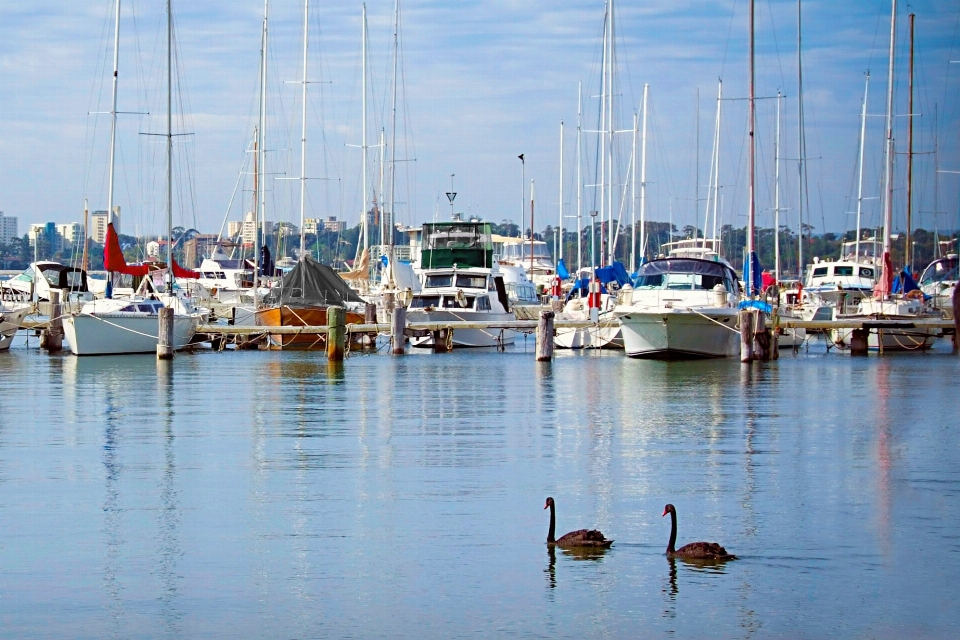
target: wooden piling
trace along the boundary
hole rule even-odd
[[[868,355],[868,343],[869,329],[852,329],[850,344],[850,349],[851,355]]]
[[[403,355],[405,351],[406,310],[403,306],[393,307],[391,319],[391,350],[393,355]]]
[[[338,306],[331,306],[327,308],[327,314],[328,332],[326,340],[327,354],[328,360],[332,362],[342,362],[344,358],[344,353],[346,333],[345,322],[345,308]]]
[[[554,324],[555,312],[543,310],[540,314],[536,338],[536,360],[539,362],[544,362],[552,360],[555,345],[554,340]]]
[[[434,353],[444,353],[452,351],[452,329],[448,328],[439,328],[431,332],[432,337],[433,349]]]
[[[755,359],[763,361],[769,361],[772,357],[770,346],[771,345],[770,334],[766,325],[766,313],[758,308],[753,315],[754,321],[754,355]]]
[[[377,305],[370,303],[365,304],[364,323],[367,324],[377,324]]]
[[[752,309],[745,308],[740,310],[739,315],[740,340],[741,344],[741,362],[746,363],[751,362],[754,358],[753,346],[754,344],[754,325]]]
[[[779,343],[780,327],[779,308],[774,306],[771,318],[770,341],[771,356],[773,360],[779,360]]]
[[[173,340],[174,332],[174,312],[173,308],[164,306],[158,311],[158,340],[156,353],[158,359],[172,359],[174,356],[174,344]]]
[[[62,318],[61,293],[59,290],[50,290],[50,309],[49,313],[50,321],[49,326],[41,332],[40,347],[50,352],[57,352],[62,350],[63,333]]]
[[[960,311],[960,286],[955,286],[955,287],[952,297],[952,305],[954,320],[954,353],[960,353],[960,315],[958,315],[958,311]]]

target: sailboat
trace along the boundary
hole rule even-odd
[[[306,252],[304,227],[306,195],[307,85],[309,26],[309,0],[304,0],[302,103],[302,120],[300,186],[300,253],[297,265],[262,299],[263,306],[255,311],[255,325],[267,327],[296,326],[322,326],[327,324],[327,311],[330,306],[363,305],[363,301],[333,269],[317,262]],[[324,336],[295,336],[271,333],[268,344],[272,348],[325,348]],[[346,323],[363,323],[364,315],[355,310],[346,310]]]
[[[166,306],[172,306],[175,301],[171,298],[167,303],[154,297],[145,299],[132,298],[126,299],[110,297],[85,303],[78,313],[63,318],[64,334],[74,355],[108,355],[138,353],[155,353],[160,339],[160,311]],[[174,262],[172,252],[172,17],[171,0],[167,0],[167,134],[167,225],[168,229],[167,256],[167,292],[173,293],[175,272],[179,267]],[[107,270],[137,276],[148,275],[148,266],[127,265],[123,257],[112,221],[108,225],[104,253],[104,262]],[[174,349],[181,349],[193,339],[202,315],[178,313],[174,311],[172,345]],[[115,54],[113,110],[112,117],[116,118],[116,96],[117,58]],[[111,150],[109,171],[112,185],[114,170],[114,155]],[[117,35],[119,39],[120,0],[116,4]],[[111,144],[115,144],[115,135],[111,135]],[[199,275],[183,272],[184,276]]]
[[[25,302],[8,302],[0,299],[0,351],[8,349],[10,346],[16,333],[20,328],[22,321],[31,310],[32,305]]]
[[[893,214],[893,163],[894,149],[893,126],[893,106],[897,0],[892,0],[886,119],[886,148],[884,170],[884,217],[883,254],[880,266],[881,272],[872,297],[862,299],[856,313],[848,315],[837,313],[837,319],[870,319],[897,320],[908,326],[878,329],[869,333],[867,345],[869,349],[883,351],[925,351],[932,346],[938,335],[937,329],[909,326],[914,319],[943,317],[941,313],[926,306],[920,289],[914,284],[914,290],[909,292],[901,285],[899,294],[894,291],[894,280],[899,279],[902,285],[909,276],[903,274],[895,275],[891,257]],[[853,329],[832,330],[833,341],[842,346],[851,343]],[[910,75],[910,89],[912,94],[913,83],[912,79],[913,67],[911,54]],[[912,49],[912,24],[911,20],[911,53]],[[909,264],[909,254],[906,258]]]

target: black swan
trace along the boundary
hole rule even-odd
[[[563,548],[609,548],[614,541],[606,539],[599,530],[590,530],[584,529],[570,532],[555,540],[555,505],[553,497],[547,497],[544,509],[550,508],[550,522],[547,540],[547,545]]]
[[[736,555],[728,554],[725,548],[716,543],[708,542],[695,542],[687,544],[679,549],[674,549],[677,535],[677,517],[675,507],[671,504],[666,504],[662,516],[671,515],[671,532],[668,546],[666,552],[668,556],[697,560],[730,560],[735,559]]]

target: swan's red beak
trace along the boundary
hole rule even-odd
[[[668,513],[669,512],[665,509],[662,515],[662,517],[666,516]]]
[[[544,509],[547,509],[549,507],[549,503],[546,503],[544,507]]]

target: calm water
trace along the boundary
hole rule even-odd
[[[338,370],[312,354],[245,352],[183,354],[169,367],[150,356],[86,358],[44,355],[20,345],[0,356],[0,637],[401,637],[955,637],[960,627],[960,434],[960,359],[945,352],[862,358],[814,352],[748,368],[732,361],[661,363],[629,360],[616,354],[562,354],[552,363],[537,365],[530,353],[352,357]],[[557,501],[558,531],[597,526],[617,543],[597,559],[547,553],[545,498]],[[667,501],[679,511],[679,541],[717,540],[740,558],[721,567],[693,566],[664,557],[670,522],[660,516]]]

